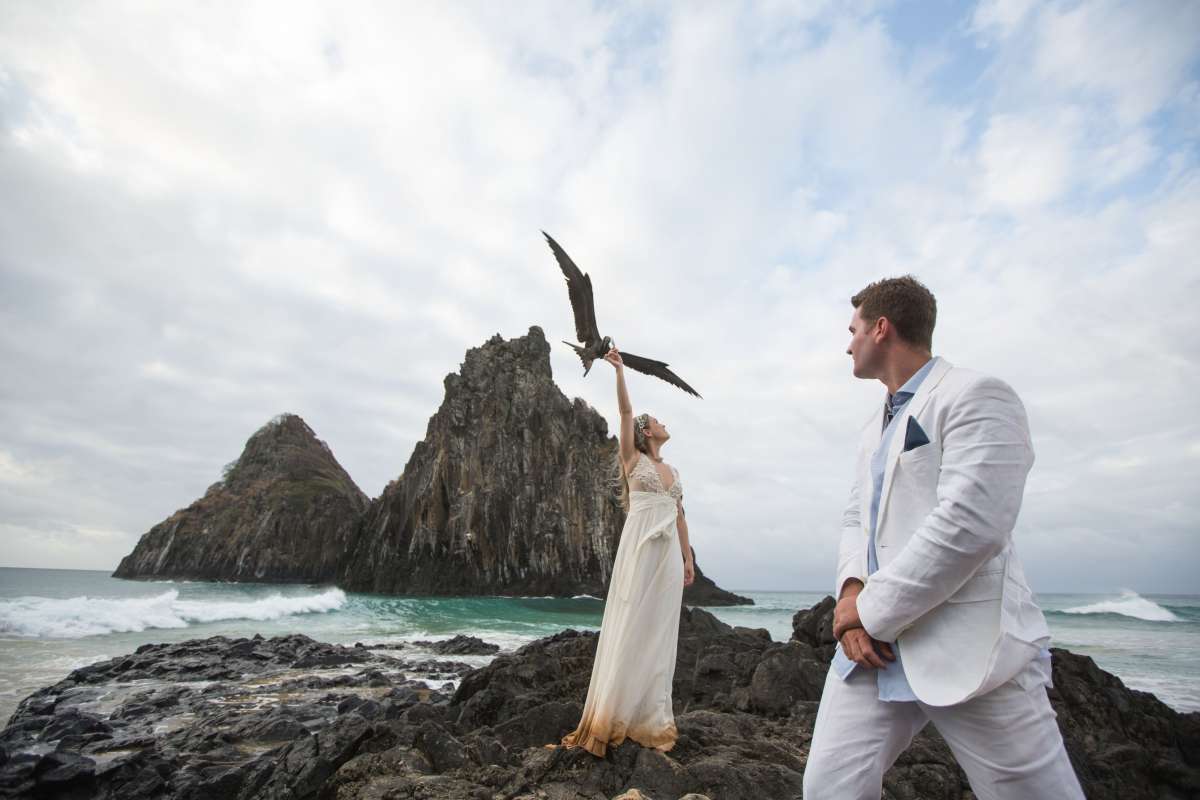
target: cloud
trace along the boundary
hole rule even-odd
[[[981,34],[994,34],[1002,39],[1014,33],[1035,6],[1035,0],[984,0],[977,5],[972,20],[972,29]]]
[[[259,425],[282,410],[302,414],[369,495],[398,475],[467,347],[540,324],[553,342],[571,333],[565,291],[538,230],[548,229],[595,279],[599,321],[626,350],[664,358],[706,397],[699,403],[662,384],[634,381],[634,402],[670,423],[701,564],[730,588],[823,588],[830,582],[840,511],[849,488],[855,433],[881,389],[850,378],[844,353],[850,294],[881,275],[915,272],[939,295],[938,351],[953,361],[1005,377],[1027,402],[1038,454],[1017,537],[1038,589],[1194,589],[1179,554],[1193,555],[1197,367],[1187,313],[1200,291],[1188,269],[1200,240],[1195,11],[1190,5],[987,3],[912,30],[888,4],[527,5],[368,6],[250,3],[222,9],[12,5],[0,30],[0,182],[22,201],[0,207],[0,354],[11,380],[0,395],[0,520],[13,541],[6,563],[112,567],[146,529],[201,494]],[[609,373],[583,378],[561,345],[551,356],[558,384],[616,420]],[[44,464],[39,482],[14,480]]]
[[[1055,5],[1045,8],[1039,17],[1034,72],[1037,79],[1050,81],[1059,89],[1095,97],[1112,105],[1119,120],[1128,124],[1158,112],[1170,100],[1196,60],[1194,32],[1200,27],[1200,7],[1166,1],[1138,2],[1115,0],[1068,5]]]
[[[984,179],[984,195],[991,202],[1003,207],[1018,209],[1041,206],[1058,199],[1068,188],[1071,176],[1071,160],[1075,135],[1071,120],[1043,120],[1032,115],[1022,116],[1001,114],[992,118],[984,135],[980,150]]]

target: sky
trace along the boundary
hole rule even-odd
[[[1200,337],[1200,2],[852,2],[193,3],[8,1],[0,12],[0,566],[112,569],[150,527],[202,495],[258,427],[280,412],[301,414],[370,497],[399,475],[467,348],[542,326],[551,342],[572,338],[573,323],[561,275],[538,231],[550,231],[594,281],[599,324],[624,350],[663,359],[705,396],[699,401],[649,377],[630,377],[634,408],[659,416],[674,436],[663,453],[683,475],[692,541],[702,569],[727,589],[832,590],[840,516],[850,487],[858,430],[885,393],[881,384],[853,379],[847,354],[850,295],[877,278],[912,273],[933,289],[940,306],[934,353],[1010,382],[1027,406],[1036,455],[1014,541],[1037,592],[1200,593]],[[617,422],[612,372],[602,364],[585,380],[569,348],[558,343],[551,357],[557,385]]]

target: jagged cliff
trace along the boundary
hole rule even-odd
[[[505,340],[497,335],[480,347],[469,350],[459,372],[445,378],[445,397],[400,477],[387,486],[367,512],[354,548],[342,564],[338,584],[348,589],[380,593],[552,595],[601,594],[608,583],[623,515],[610,481],[616,445],[602,416],[581,400],[570,401],[552,381],[548,344],[541,329],[533,326],[526,336]]]
[[[239,459],[228,467],[222,480],[210,487],[200,499],[153,527],[121,562],[113,576],[123,578],[167,578],[277,582],[316,582],[333,580],[341,557],[348,547],[368,501],[326,446],[300,417],[284,413],[260,429],[248,441]]]
[[[571,402],[552,381],[547,338],[534,326],[525,336],[506,341],[499,336],[468,352],[459,372],[445,377],[445,397],[400,477],[388,485],[378,499],[369,501],[301,418],[284,414],[257,432],[225,476],[199,500],[151,529],[119,566],[114,576],[261,581],[333,581],[351,591],[420,595],[604,595],[624,519],[612,482],[616,444],[603,417],[579,398]],[[685,604],[726,605],[752,602],[725,591],[697,570],[697,582],[684,593]]]

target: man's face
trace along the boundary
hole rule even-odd
[[[868,323],[863,320],[860,311],[856,308],[853,313],[849,328],[851,334],[851,338],[846,352],[853,358],[853,373],[856,378],[869,379],[877,377],[879,362],[882,354],[877,341],[876,332],[879,320]]]

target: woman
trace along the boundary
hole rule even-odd
[[[682,504],[682,488],[677,470],[661,461],[660,450],[670,438],[664,425],[647,413],[634,417],[624,380],[622,359],[615,347],[604,357],[616,370],[618,404],[621,418],[618,459],[623,501],[627,514],[615,560],[587,697],[579,727],[561,741],[565,747],[581,747],[598,756],[629,738],[643,745],[665,751],[672,748],[677,737],[672,708],[672,686],[683,588],[694,581],[694,568]]]

